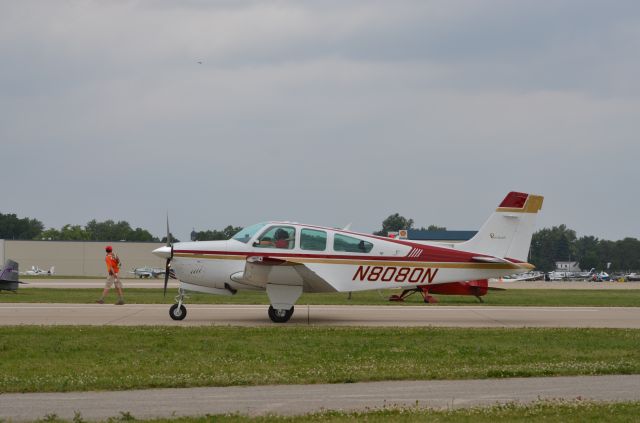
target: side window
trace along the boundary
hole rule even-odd
[[[288,226],[272,226],[259,237],[258,241],[254,243],[254,247],[265,248],[293,249],[295,244],[295,228]]]
[[[334,251],[339,251],[359,253],[368,253],[373,249],[373,244],[369,242],[352,237],[336,233],[334,237]]]
[[[326,248],[327,239],[327,235],[325,231],[315,230],[305,228],[301,230],[300,241],[300,248],[304,250],[320,251],[324,251]]]

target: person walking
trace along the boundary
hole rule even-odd
[[[104,289],[101,297],[96,302],[100,304],[104,304],[105,297],[107,296],[111,287],[115,285],[118,295],[118,299],[115,305],[121,305],[125,304],[124,302],[123,289],[122,284],[119,278],[120,259],[118,257],[113,251],[112,246],[107,246],[105,249],[106,253],[105,260],[107,268],[108,274]]]

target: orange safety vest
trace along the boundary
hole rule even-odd
[[[120,263],[118,257],[111,253],[108,253],[105,258],[108,273],[110,270],[114,273],[118,273],[119,271],[119,265]]]

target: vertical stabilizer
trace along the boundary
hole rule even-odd
[[[13,291],[17,290],[19,282],[19,272],[18,263],[12,260],[7,259],[0,273],[0,290],[9,290]]]
[[[484,224],[476,235],[469,241],[455,245],[456,249],[479,253],[526,262],[536,221],[537,213],[542,209],[543,197],[519,192],[510,192],[500,204],[496,210]]]

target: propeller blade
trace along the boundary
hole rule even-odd
[[[166,246],[171,247],[171,251],[170,256],[166,261],[165,267],[164,284],[164,297],[166,297],[169,276],[170,276],[171,261],[173,257],[173,246],[171,242],[171,235],[169,226],[169,222],[168,211],[167,213],[166,227],[167,229]]]
[[[164,297],[166,297],[166,295],[168,283],[170,268],[170,264],[171,258],[168,258],[166,261],[165,271],[164,280]]]
[[[171,235],[169,227],[169,217],[167,212],[166,226],[167,230],[166,242],[166,246],[171,246]]]

